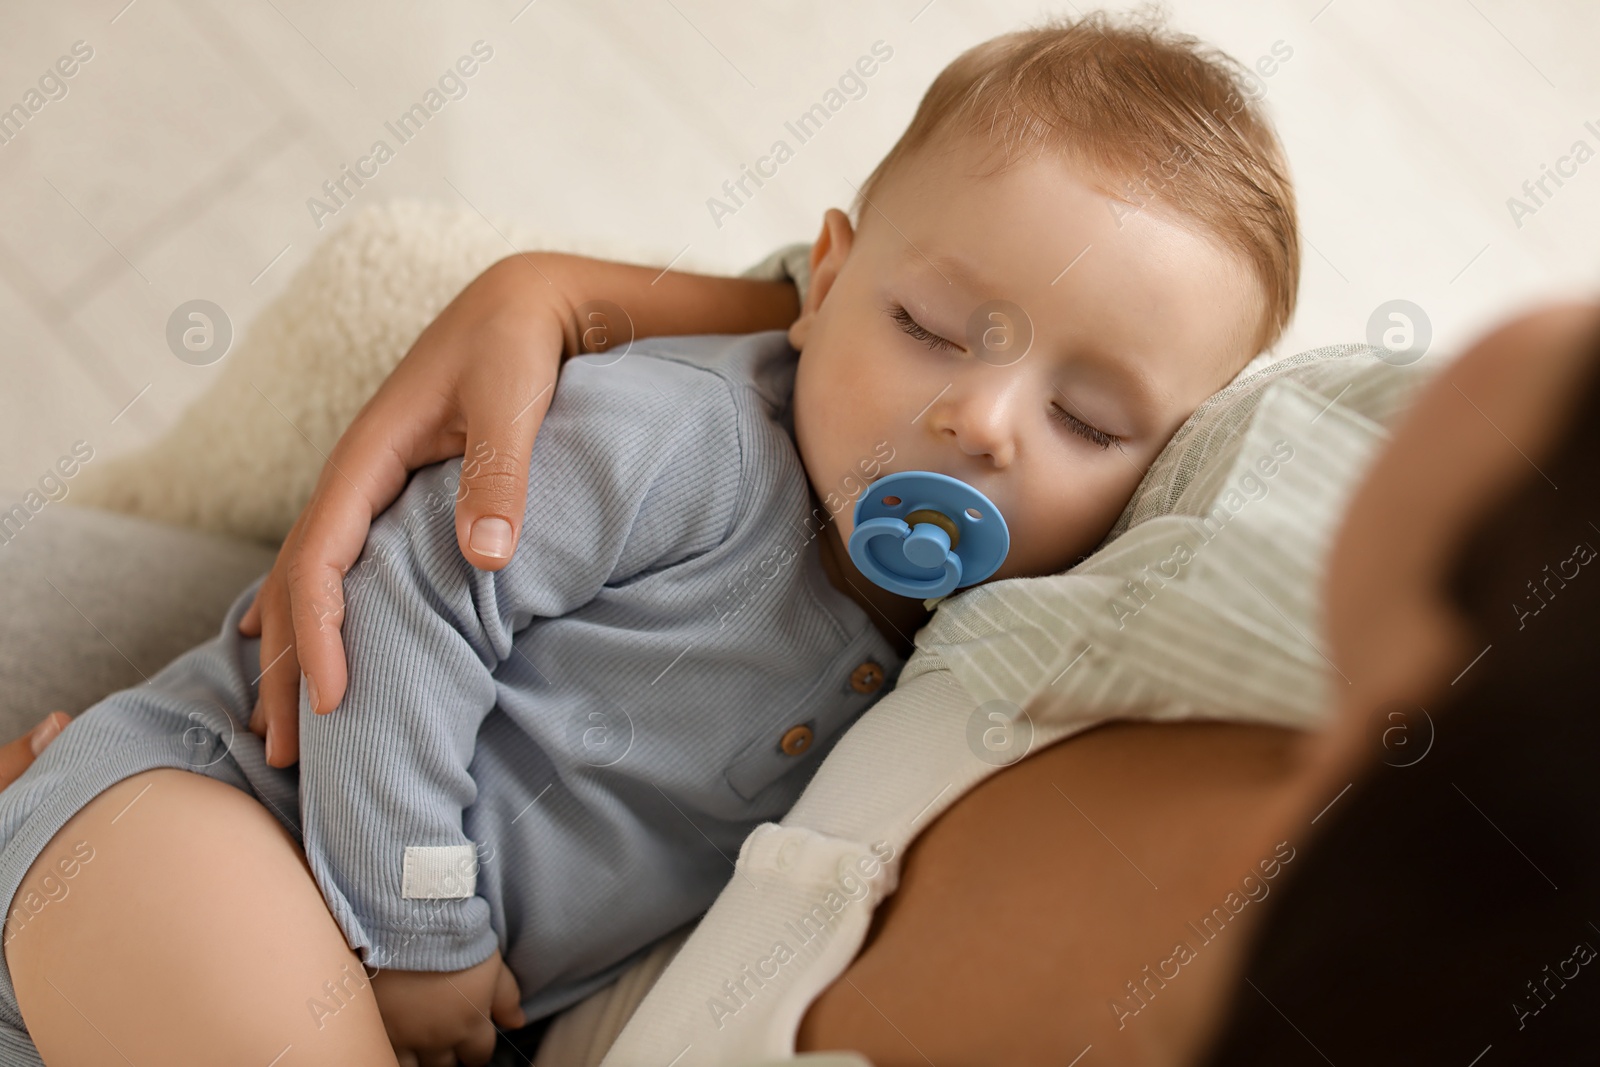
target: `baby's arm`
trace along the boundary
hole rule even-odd
[[[505,561],[472,547],[473,530],[486,520],[508,521],[511,547],[520,539],[529,453],[550,402],[563,358],[612,347],[631,336],[752,332],[789,326],[799,310],[794,284],[692,274],[561,254],[533,252],[508,256],[471,282],[429,326],[340,438],[250,609],[240,623],[241,633],[262,636],[260,696],[250,729],[267,738],[268,763],[285,768],[298,759],[298,708],[304,670],[319,713],[338,706],[347,686],[341,579],[362,552],[370,522],[398,496],[410,471],[455,455],[488,456],[454,511],[459,553],[482,570],[498,570]]]
[[[569,365],[562,379],[563,402],[551,409],[535,451],[526,489],[527,541],[500,572],[478,571],[457,552],[451,515],[462,460],[452,460],[420,470],[397,502],[375,522],[366,550],[345,579],[350,680],[347,698],[336,716],[316,716],[302,704],[301,808],[305,853],[331,912],[368,965],[403,971],[458,971],[477,965],[501,947],[486,900],[476,894],[477,865],[493,861],[465,832],[463,812],[482,798],[470,770],[482,722],[498,704],[499,685],[535,685],[538,670],[512,642],[519,631],[583,607],[606,585],[715,548],[731,523],[740,474],[737,411],[723,379],[673,361],[640,358],[626,371],[586,361]],[[529,799],[547,783],[529,782]]]

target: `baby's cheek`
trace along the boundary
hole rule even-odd
[[[1017,577],[1057,574],[1073,566],[1097,548],[1120,516],[1139,479],[1108,477],[1100,479],[1075,479],[1065,492],[1052,487],[1049,499],[1038,506],[1015,514],[1006,511],[1006,519],[1012,540],[1012,547],[997,577]]]
[[[1071,566],[1093,549],[1098,539],[1086,538],[1081,531],[1081,515],[1031,521],[1006,518],[1012,537],[1010,550],[996,577],[1029,577],[1059,573]]]

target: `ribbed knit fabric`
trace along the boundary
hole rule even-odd
[[[482,960],[498,943],[522,986],[530,1019],[570,1002],[600,974],[704,910],[731,873],[733,857],[751,828],[786,811],[833,740],[877,697],[851,688],[852,670],[875,661],[891,682],[902,662],[856,604],[830,586],[821,567],[809,485],[785,421],[796,357],[780,330],[741,337],[685,337],[638,342],[626,356],[589,356],[567,362],[532,455],[524,533],[514,558],[501,572],[478,572],[460,556],[452,518],[460,460],[419,471],[400,498],[374,525],[361,559],[345,577],[349,691],[335,715],[302,714],[301,797],[307,858],[337,921],[370,963],[407,970],[456,970]],[[462,899],[406,899],[400,877],[407,848],[464,847]],[[779,743],[797,725],[814,737],[803,754],[788,755]]]
[[[114,694],[82,714],[14,785],[0,794],[0,892],[9,900],[33,859],[61,825],[107,785],[152,766],[189,767],[252,793],[302,838],[314,875],[349,942],[374,966],[415,970],[461,970],[499,948],[519,981],[530,1020],[569,1004],[610,979],[639,951],[704,910],[733,872],[733,859],[752,827],[782,816],[843,730],[893,684],[903,662],[855,602],[829,585],[818,556],[816,503],[792,440],[791,394],[796,356],[782,331],[637,341],[629,352],[568,360],[532,453],[525,524],[515,556],[501,572],[478,572],[457,548],[453,507],[463,459],[422,468],[373,526],[363,553],[345,577],[348,693],[333,715],[314,716],[302,690],[300,771],[267,768],[260,741],[244,727],[256,695],[260,643],[236,632],[260,579],[233,604],[217,637],[180,657],[145,685]],[[0,976],[0,1054],[35,1063],[7,973]],[[852,672],[868,661],[883,669],[881,687],[852,686]],[[781,739],[803,725],[811,742],[789,754]]]

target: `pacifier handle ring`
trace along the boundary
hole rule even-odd
[[[882,587],[905,596],[914,596],[926,599],[947,595],[959,585],[964,565],[959,555],[948,551],[941,565],[944,574],[932,579],[910,578],[887,570],[866,550],[858,558],[852,552],[852,558],[868,577]],[[899,518],[885,517],[864,522],[852,535],[851,542],[867,545],[879,538],[889,538],[902,545],[923,526],[943,534],[943,527],[933,523],[919,523],[914,528]]]

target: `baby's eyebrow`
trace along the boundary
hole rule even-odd
[[[924,250],[911,245],[902,257],[904,266],[924,272],[930,269],[935,272],[947,283],[961,287],[973,293],[993,291],[991,287],[974,264],[958,254],[937,250]]]
[[[1126,409],[1129,417],[1142,425],[1146,414],[1159,408],[1160,391],[1154,379],[1140,368],[1135,360],[1125,357],[1120,358],[1091,350],[1079,353],[1074,362],[1091,367],[1097,375],[1112,382],[1117,392],[1127,399]]]

